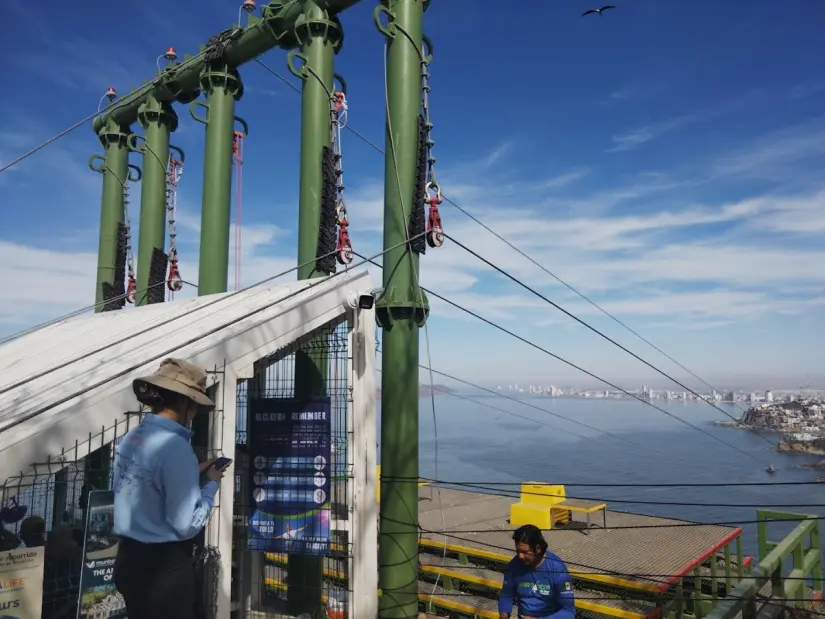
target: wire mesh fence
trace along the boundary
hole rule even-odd
[[[77,442],[71,447],[49,457],[48,462],[34,463],[34,472],[9,475],[10,471],[2,471],[6,483],[2,490],[2,506],[0,510],[0,551],[29,547],[44,547],[45,561],[43,587],[42,619],[73,619],[77,617],[80,591],[87,504],[90,491],[111,489],[116,449],[123,436],[143,419],[143,411],[126,411],[125,417]],[[206,546],[203,533],[196,539],[193,557],[196,573],[196,616],[200,619],[211,619],[215,614],[219,554],[217,549]],[[192,443],[201,460],[217,449],[213,443],[211,450],[207,448],[207,436],[199,443]],[[205,428],[214,424],[214,420],[223,414],[220,406],[201,420]],[[87,617],[123,616],[100,609]],[[217,368],[211,373],[221,374]]]
[[[347,529],[351,499],[351,478],[350,445],[352,429],[351,408],[349,332],[346,323],[339,319],[259,364],[255,377],[238,386],[235,483],[233,599],[237,617],[291,618],[303,615],[344,619],[351,591],[349,575],[353,552]],[[291,443],[286,452],[278,451],[278,439],[261,435],[260,415],[276,415],[287,410],[300,427],[291,426]],[[261,505],[266,493],[274,493],[273,503],[316,505],[315,509],[297,509],[272,515],[261,524]],[[267,454],[293,454],[272,459],[265,465]],[[308,451],[301,451],[303,444],[315,446]],[[327,423],[310,423],[325,416]],[[314,456],[306,455],[316,448]]]

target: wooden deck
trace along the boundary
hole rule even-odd
[[[669,527],[650,526],[681,524],[685,521],[611,511],[606,511],[607,530],[596,520],[588,535],[583,534],[583,515],[573,513],[573,522],[545,533],[550,549],[561,557],[573,573],[579,572],[605,582],[650,591],[664,591],[675,581],[722,548],[741,532],[738,528],[712,525]],[[508,561],[513,556],[512,527],[508,522],[510,506],[515,498],[444,488],[440,489],[441,507],[436,489],[422,488],[419,504],[420,526],[424,531],[422,545],[436,554],[446,539],[440,532],[445,525],[447,533],[446,543],[476,550]],[[652,528],[619,528],[638,526]]]
[[[588,619],[659,619],[670,609],[674,592],[671,586],[684,574],[692,582],[693,570],[709,560],[717,561],[721,550],[742,531],[737,528],[711,525],[679,526],[683,521],[606,510],[606,529],[598,517],[584,535],[585,513],[572,512],[572,522],[544,533],[550,548],[566,562],[575,580],[577,617]],[[512,527],[509,523],[509,509],[515,498],[443,488],[439,489],[425,486],[419,490],[419,520],[423,532],[420,542],[419,597],[422,610],[450,616],[473,616],[483,619],[498,619],[496,600],[501,584],[503,566],[513,558]],[[269,589],[284,589],[288,556],[267,552],[266,584]],[[348,587],[345,560],[328,557],[325,562],[324,577],[330,590]],[[700,572],[707,578],[707,564]]]

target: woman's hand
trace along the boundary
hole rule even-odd
[[[217,458],[211,458],[199,464],[199,473],[202,474],[206,471],[211,467],[212,467],[217,460]]]

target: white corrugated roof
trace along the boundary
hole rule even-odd
[[[181,357],[208,368],[225,366],[237,372],[275,351],[262,352],[277,341],[279,349],[345,313],[346,294],[369,289],[370,281],[367,270],[319,280],[278,285],[266,284],[235,293],[226,293],[68,319],[42,328],[0,345],[0,486],[7,477],[60,454],[61,450],[111,425],[136,403],[130,388],[134,378],[154,370],[164,357]]]

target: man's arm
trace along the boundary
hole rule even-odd
[[[553,590],[560,609],[554,616],[560,619],[565,618],[573,619],[575,616],[575,600],[573,584],[573,580],[566,566],[562,561],[558,561],[554,574],[554,585]]]
[[[499,597],[498,602],[499,619],[509,619],[513,609],[513,605],[517,590],[514,576],[511,564],[508,564],[504,571],[504,576],[502,586]]]
[[[199,464],[195,455],[190,446],[180,439],[167,447],[161,467],[161,481],[164,491],[166,520],[171,525],[180,540],[189,539],[198,533],[205,525],[209,517],[219,485],[212,480],[200,488],[199,483]]]

